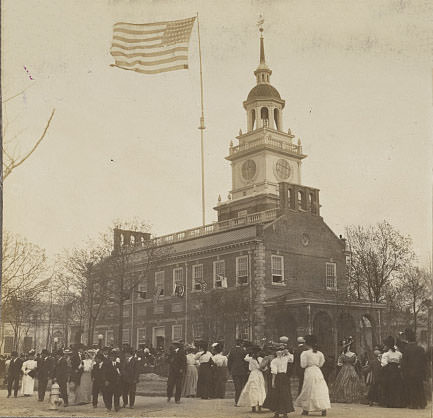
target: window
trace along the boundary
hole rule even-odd
[[[6,353],[10,354],[13,350],[14,341],[14,337],[12,336],[5,336],[4,339],[4,353]]]
[[[163,314],[164,312],[164,305],[159,304],[155,304],[157,305],[154,305],[154,309],[153,310],[154,314]]]
[[[137,340],[136,344],[137,346],[136,348],[138,349],[140,344],[145,344],[146,342],[146,328],[138,328],[137,331]]]
[[[155,272],[155,293],[159,291],[158,295],[160,296],[164,296],[165,292],[165,272],[163,271],[159,271],[161,272]]]
[[[199,264],[197,265],[193,265],[192,268],[192,287],[194,291],[198,291],[202,290],[203,276],[203,264]]]
[[[238,211],[238,218],[244,217],[247,216],[247,210],[240,210],[242,211]]]
[[[144,281],[140,284],[137,286],[137,290],[136,294],[137,299],[140,300],[146,299],[148,295],[147,294],[147,281],[148,280]]]
[[[122,329],[122,344],[130,344],[130,330],[128,329]]]
[[[236,337],[237,339],[250,340],[250,332],[248,324],[244,323],[242,324],[236,324]]]
[[[236,281],[237,285],[241,285],[249,283],[248,282],[248,255],[244,256],[238,257],[236,259]]]
[[[271,258],[271,268],[272,280],[272,284],[284,284],[284,261],[283,256],[272,255]]]
[[[326,263],[326,288],[329,289],[336,289],[336,263]]]
[[[179,268],[174,268],[173,271],[173,296],[175,293],[177,284],[178,285],[183,285],[183,268],[181,267]]]
[[[204,333],[204,328],[203,323],[199,322],[197,322],[193,324],[193,339],[200,339],[203,337]]]
[[[172,328],[172,340],[177,340],[182,339],[183,335],[183,329],[182,325],[173,325]]]
[[[225,277],[225,261],[223,260],[218,260],[213,263],[214,283],[214,288],[223,288],[227,287],[227,280]]]

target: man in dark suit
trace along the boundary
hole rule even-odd
[[[404,381],[404,385],[409,408],[414,409],[424,409],[427,405],[423,383],[426,378],[427,360],[426,354],[423,348],[416,343],[416,337],[415,332],[408,328],[405,332],[407,342],[401,362],[401,367]]]
[[[18,353],[15,351],[11,353],[11,359],[8,370],[8,399],[11,395],[12,387],[14,391],[14,397],[17,397],[19,385],[19,382],[21,374],[21,370],[23,363],[22,359],[18,357]]]
[[[169,402],[173,394],[173,389],[175,388],[175,402],[180,403],[181,394],[182,388],[182,383],[183,377],[186,371],[186,355],[184,350],[180,341],[174,341],[170,350],[167,361],[168,361],[169,371],[167,385],[167,401]]]
[[[52,374],[53,364],[53,358],[49,354],[48,350],[43,349],[40,356],[37,360],[37,368],[38,390],[38,401],[43,401],[44,399],[47,387],[48,381]]]
[[[105,388],[105,384],[103,371],[102,367],[105,359],[102,353],[98,353],[95,357],[95,363],[93,367],[91,372],[92,384],[92,403],[94,408],[96,408],[98,403],[98,397],[100,392],[104,397]]]
[[[102,369],[105,387],[104,392],[104,402],[106,407],[108,411],[111,411],[114,402],[115,411],[120,411],[120,396],[122,391],[121,388],[122,383],[120,366],[120,362],[117,361],[117,352],[113,350],[109,353],[108,360],[103,362]]]
[[[67,385],[69,374],[68,359],[61,348],[56,354],[55,365],[53,371],[53,377],[57,382],[60,388],[60,396],[64,402],[64,406],[67,407],[68,405],[68,392]]]
[[[298,396],[302,390],[303,383],[304,379],[304,375],[305,369],[300,366],[300,357],[303,351],[309,350],[308,349],[305,345],[305,340],[302,336],[297,338],[298,346],[295,348],[294,353],[294,372],[298,379]]]
[[[140,367],[138,358],[133,355],[133,350],[130,348],[124,350],[125,355],[121,366],[122,381],[123,391],[122,395],[123,399],[123,407],[127,407],[129,403],[129,408],[134,409],[136,390],[136,385],[139,380],[139,371],[140,373],[139,365]]]
[[[242,344],[242,340],[236,340],[236,345],[230,352],[228,356],[228,369],[233,379],[235,390],[235,405],[237,405],[238,400],[244,386],[245,386],[248,376],[248,363],[244,359],[247,353]]]

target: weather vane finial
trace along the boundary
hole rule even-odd
[[[263,26],[264,22],[264,18],[263,13],[260,13],[258,18],[257,25],[259,28],[260,34],[261,32],[261,37],[263,37],[263,33],[264,29]]]

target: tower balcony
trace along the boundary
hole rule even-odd
[[[229,156],[225,158],[228,160],[232,160],[240,156],[247,155],[247,154],[263,150],[270,150],[303,159],[307,156],[302,151],[302,146],[291,143],[288,139],[277,139],[276,136],[280,136],[283,134],[276,131],[274,132],[268,128],[264,128],[263,131],[267,133],[259,138],[243,142],[236,146],[232,145],[229,148]]]

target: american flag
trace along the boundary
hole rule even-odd
[[[182,69],[188,69],[188,45],[195,17],[186,19],[173,21],[142,24],[123,23],[122,22],[114,24],[113,29],[113,43],[110,51],[115,60],[115,64],[110,64],[113,66],[146,74],[153,74]]]

